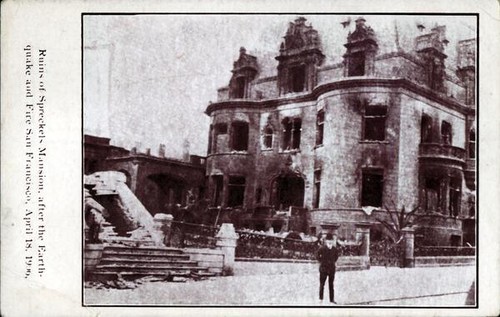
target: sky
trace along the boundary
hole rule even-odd
[[[209,103],[217,101],[217,89],[228,85],[233,63],[239,56],[239,47],[246,47],[247,53],[258,57],[259,78],[276,75],[277,61],[273,58],[278,55],[279,47],[288,26],[298,15],[93,15],[84,17],[84,133],[111,138],[112,144],[130,149],[135,146],[143,150],[150,147],[152,155],[156,155],[160,144],[166,144],[166,157],[181,158],[188,141],[190,154],[206,155],[210,119],[204,112]],[[449,43],[446,49],[448,68],[453,68],[456,58],[455,46],[457,41],[475,37],[475,17],[429,16],[424,17],[408,16],[365,16],[366,24],[373,28],[379,41],[379,54],[396,50],[395,37],[404,49],[412,50],[414,37],[421,34],[416,25],[423,24],[428,32],[434,25],[446,25]],[[348,31],[354,31],[354,21],[358,16],[328,15],[303,15],[319,33],[326,58],[324,65],[341,62]],[[340,23],[350,18],[352,22],[345,29]]]

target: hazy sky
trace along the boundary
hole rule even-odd
[[[209,117],[203,113],[210,101],[216,101],[217,89],[228,84],[231,75],[232,63],[238,58],[240,46],[244,46],[248,53],[256,56],[260,65],[260,77],[275,75],[277,63],[274,57],[278,55],[279,46],[290,22],[299,15],[133,15],[127,16],[84,16],[84,127],[85,133],[112,138],[112,144],[130,148],[140,142],[143,148],[149,147],[155,155],[161,142],[167,145],[167,156],[181,158],[184,139],[189,141],[191,154],[206,155],[208,137]],[[437,24],[447,26],[447,36],[450,42],[446,51],[448,55],[448,68],[454,68],[456,41],[475,37],[475,17],[364,16],[367,22],[376,32],[379,42],[379,53],[394,51],[396,34],[404,50],[412,50],[414,37],[420,34],[415,24],[422,23],[428,30]],[[344,29],[340,23],[350,17],[338,15],[305,16],[318,32],[323,44],[323,52],[326,56],[325,64],[341,62],[348,31],[354,29],[354,22]],[[350,16],[353,21],[358,16]]]

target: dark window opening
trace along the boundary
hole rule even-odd
[[[349,58],[348,75],[349,76],[364,76],[365,74],[365,53],[363,52],[353,53]]]
[[[272,191],[274,200],[274,204],[277,209],[282,210],[287,208],[291,206],[299,207],[303,208],[304,198],[304,181],[302,178],[294,176],[283,176],[277,178],[273,183]]]
[[[451,145],[452,143],[452,128],[451,124],[446,121],[442,121],[441,128],[441,135],[442,143],[446,145]]]
[[[431,143],[432,141],[432,118],[429,116],[424,114],[423,116],[422,114],[421,125],[421,143]]]
[[[365,108],[364,119],[364,140],[371,140],[380,141],[385,140],[385,126],[387,111],[387,106],[368,106]]]
[[[425,179],[425,211],[438,211],[441,204],[440,183],[440,179],[438,178],[429,177]]]
[[[239,151],[246,151],[248,148],[248,134],[249,130],[248,123],[244,122],[233,122],[232,125],[232,144],[231,148],[234,150]]]
[[[293,119],[285,118],[283,121],[283,141],[282,150],[292,150],[300,148],[301,130],[301,119]]]
[[[244,77],[237,77],[236,80],[235,90],[233,96],[235,98],[245,98],[246,82],[246,78]]]
[[[264,148],[268,149],[272,148],[273,144],[273,130],[271,127],[267,127],[264,129],[263,142]]]
[[[459,179],[451,179],[449,189],[449,198],[448,205],[449,215],[453,217],[457,217],[458,216],[460,211],[461,191],[461,180]]]
[[[228,189],[228,201],[227,206],[230,207],[234,207],[243,206],[245,189],[245,179],[244,177],[236,176],[230,176],[229,178]]]
[[[211,124],[210,126],[209,133],[208,148],[207,153],[210,154],[212,153],[212,144],[213,140],[214,126]]]
[[[290,73],[290,90],[293,92],[300,92],[304,91],[305,85],[305,76],[306,78],[305,66],[301,65],[302,66],[297,66],[292,68],[291,67],[289,71]]]
[[[213,196],[212,198],[212,202],[214,206],[221,206],[222,201],[223,181],[223,176],[221,175],[213,175],[212,178],[214,186]]]
[[[323,110],[322,110],[318,112],[317,116],[317,120],[316,125],[317,125],[316,134],[316,145],[320,145],[323,144],[324,124],[325,114]]]
[[[215,131],[216,135],[225,134],[227,134],[227,124],[225,123],[220,123],[215,125]]]
[[[256,197],[255,199],[257,204],[260,204],[262,200],[262,188],[258,187],[260,188],[257,188],[256,193]]]
[[[321,170],[316,170],[314,173],[314,193],[313,208],[319,208],[320,199],[321,179]]]
[[[219,140],[219,136],[226,135],[227,133],[227,124],[225,123],[219,123],[214,126],[214,137],[213,144],[212,148],[214,153],[216,153],[222,150],[217,148],[224,142],[223,140]],[[220,142],[221,144],[218,143]]]
[[[461,245],[460,243],[461,241],[461,236],[459,235],[451,235],[450,238],[450,246],[455,247],[457,247]]]
[[[475,159],[476,147],[476,138],[475,131],[473,130],[471,130],[469,134],[469,158],[471,159]]]
[[[382,207],[383,183],[383,170],[370,170],[368,171],[363,171],[362,182],[362,206]]]

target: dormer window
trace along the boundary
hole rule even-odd
[[[306,76],[305,65],[299,65],[301,66],[296,66],[291,68],[290,71],[290,86],[291,92],[301,92],[305,90],[305,85],[306,79],[305,81]]]
[[[245,98],[246,82],[246,78],[244,77],[237,77],[236,80],[234,94],[234,98],[241,98],[239,99]]]
[[[319,34],[312,26],[305,23],[306,19],[302,17],[298,17],[294,22],[290,23],[283,42],[280,47],[280,54],[275,58],[278,62],[278,78],[277,82],[280,96],[288,93],[296,93],[310,91],[317,85],[317,68],[322,64],[325,57],[322,52]]]
[[[349,77],[354,76],[364,76],[365,74],[365,53],[363,52],[359,52],[351,55],[350,60],[349,58],[348,75]]]
[[[229,86],[229,92],[230,98],[237,99],[244,99],[250,97],[250,84],[253,79],[257,76],[258,70],[257,60],[255,56],[247,54],[245,48],[241,47],[240,50],[240,55],[238,60],[234,62],[232,71],[233,75],[230,81]]]

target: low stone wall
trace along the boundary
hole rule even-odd
[[[236,258],[236,262],[234,270],[234,275],[256,275],[261,274],[266,275],[285,274],[308,273],[314,273],[318,272],[320,262],[312,260],[284,259],[270,259],[248,258]],[[337,262],[337,271],[364,270],[369,268],[369,257],[365,256],[351,256],[347,257],[340,257]]]
[[[425,256],[420,257],[415,257],[415,267],[433,267],[454,266],[475,265],[476,261],[475,256]]]
[[[198,249],[194,248],[187,248],[183,249],[185,254],[190,255],[190,260],[197,261],[199,266],[206,267],[208,268],[210,272],[215,272],[213,273],[221,274],[223,269],[224,263],[224,253],[222,250],[214,249],[202,248]]]

